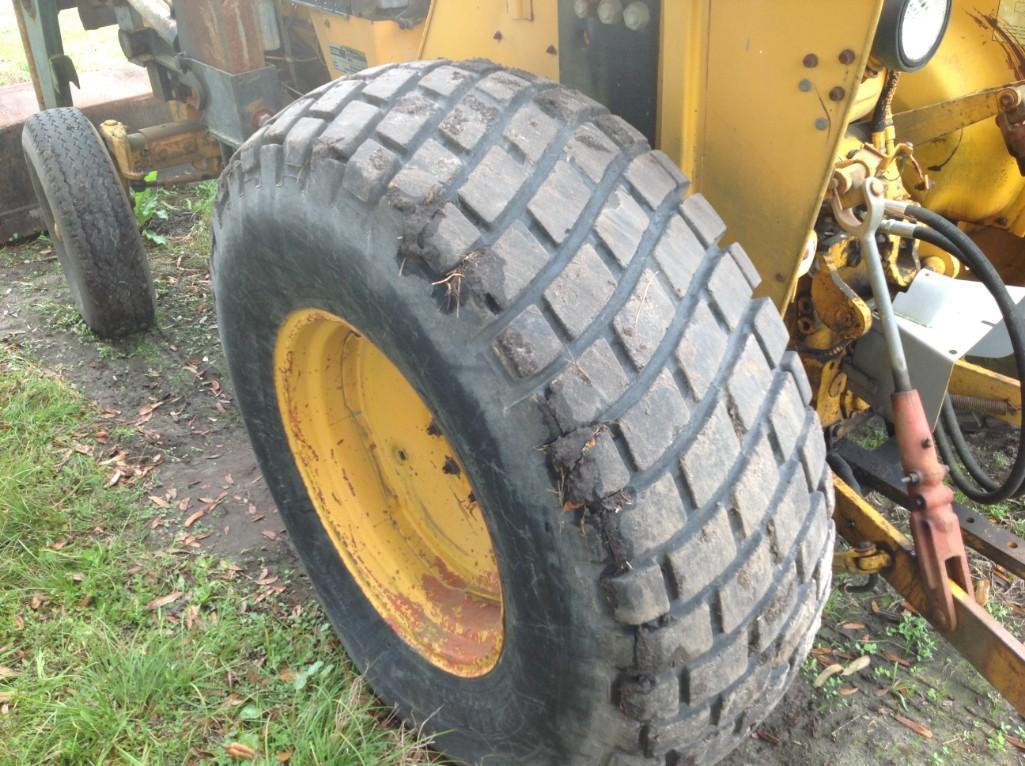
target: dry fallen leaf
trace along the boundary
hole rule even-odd
[[[288,763],[292,759],[293,755],[293,751],[285,751],[276,753],[275,758],[279,763]]]
[[[189,528],[205,515],[206,511],[203,509],[197,511],[192,514],[185,520],[183,525],[185,528]]]
[[[1005,737],[1007,742],[1016,748],[1020,750],[1025,751],[1025,740],[1022,739],[1010,734],[1006,734]]]
[[[4,666],[0,666],[0,679],[12,678],[16,677],[20,675],[20,673],[11,668]]]
[[[108,488],[115,486],[121,479],[123,475],[120,469],[115,469],[111,475],[105,486]]]
[[[155,598],[148,602],[146,606],[147,610],[152,611],[168,605],[179,599],[183,594],[180,592],[175,591],[164,596]]]
[[[900,723],[925,738],[933,738],[933,732],[923,725],[910,719],[905,717],[898,713],[894,713],[894,718]]]
[[[165,509],[170,507],[170,503],[165,499],[155,495],[151,495],[147,497],[153,504],[160,508]]]
[[[862,655],[847,665],[842,671],[842,675],[846,677],[858,672],[868,667],[871,663],[871,659],[869,655]]]
[[[277,539],[277,535],[274,531],[270,530],[262,530],[260,534],[269,540],[274,541]]]
[[[974,591],[975,589],[975,598],[979,606],[985,607],[988,603],[990,598],[990,593],[991,583],[989,579],[981,579],[975,582]]]
[[[187,510],[191,502],[191,497],[184,497],[177,505],[177,509],[181,512],[183,512]]]
[[[166,398],[156,402],[152,403],[139,408],[138,413],[141,416],[145,416],[167,403],[168,399]]]
[[[839,690],[840,696],[845,697],[852,695],[859,692],[861,690],[857,687],[846,687]]]
[[[823,670],[816,678],[813,683],[813,687],[819,688],[824,685],[829,678],[839,673],[843,673],[844,667],[839,664],[832,664]]]
[[[48,545],[47,547],[53,550],[58,551],[64,548],[69,542],[67,538],[63,538]]]
[[[881,655],[888,661],[897,663],[904,667],[911,667],[913,663],[909,660],[900,656],[889,650],[884,650]]]
[[[14,692],[0,692],[0,704],[6,704],[11,702],[14,698]]]
[[[237,742],[229,744],[225,749],[228,755],[234,758],[242,760],[255,760],[257,756],[257,752],[252,748],[247,745]]]
[[[38,610],[42,604],[44,599],[41,595],[37,594],[33,594],[30,600],[30,608],[33,610]]]
[[[867,627],[864,624],[855,622],[849,622],[844,624],[840,627],[845,630],[863,630]]]

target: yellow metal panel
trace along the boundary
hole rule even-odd
[[[366,66],[371,67],[387,63],[413,60],[417,58],[423,30],[422,26],[404,30],[394,21],[372,21],[354,16],[345,16],[312,10],[308,12],[323,55],[333,79],[353,72],[342,72],[334,65],[337,58],[331,50],[331,46],[343,46],[347,49],[360,52],[367,60]]]
[[[558,9],[555,0],[531,3],[502,0],[433,0],[419,56],[424,59],[441,58],[457,59],[485,58],[504,65],[519,68],[553,80],[559,80],[558,33]]]
[[[955,364],[949,384],[949,393],[1006,403],[1008,407],[1008,413],[996,416],[1014,426],[1021,426],[1021,390],[1019,381],[1015,379],[962,360]]]
[[[943,139],[916,145],[916,155],[934,182],[934,188],[921,200],[923,205],[958,220],[1001,225],[1021,236],[1025,233],[1025,186],[1014,160],[1008,153],[994,118],[995,109],[991,116],[962,129],[954,130]],[[904,76],[896,92],[894,107],[897,112],[920,108],[959,98],[974,92],[1025,79],[1025,46],[1015,38],[1015,31],[1001,25],[998,19],[998,6],[1010,7],[1016,4],[997,0],[955,0],[950,26],[934,59],[921,71]],[[969,122],[979,117],[977,112],[964,116]]]
[[[759,292],[782,306],[794,289],[801,252],[816,218],[839,142],[843,137],[875,32],[881,5],[880,0],[817,0],[664,0],[663,52],[659,135],[663,150],[678,161],[727,222],[729,238],[741,241],[764,280]]]

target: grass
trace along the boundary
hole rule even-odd
[[[83,29],[77,13],[74,9],[61,12],[60,19],[64,51],[71,57],[79,74],[124,66],[126,62],[117,41],[117,30],[113,27],[90,31]],[[0,86],[30,81],[31,77],[14,13],[13,2],[0,2]]]
[[[97,462],[112,447],[91,440],[98,428],[93,411],[66,383],[0,345],[0,762],[7,764],[71,763],[92,764],[236,763],[239,757],[260,763],[359,764],[406,764],[427,762],[427,752],[408,731],[381,723],[387,716],[354,676],[321,613],[311,605],[290,603],[276,593],[257,603],[255,586],[232,564],[207,556],[181,556],[146,544],[142,487],[107,486],[109,470]]]

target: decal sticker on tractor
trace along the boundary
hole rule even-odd
[[[343,76],[352,75],[368,67],[368,60],[365,54],[359,50],[342,45],[334,44],[329,46],[332,67]]]

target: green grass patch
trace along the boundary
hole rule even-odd
[[[117,29],[113,27],[96,30],[86,30],[82,27],[77,10],[64,10],[59,16],[64,50],[72,59],[79,74],[128,65],[117,41]],[[31,77],[11,2],[0,2],[0,86],[30,81]]]
[[[403,764],[428,762],[430,755],[414,736],[393,724],[349,669],[335,637],[316,606],[269,599],[256,603],[253,586],[230,563],[207,556],[178,555],[148,547],[143,538],[145,512],[138,487],[107,486],[108,471],[90,453],[89,434],[97,430],[91,408],[67,384],[0,346],[0,762],[7,764],[95,764],[236,763],[235,755],[254,755],[257,763],[348,764]]]

